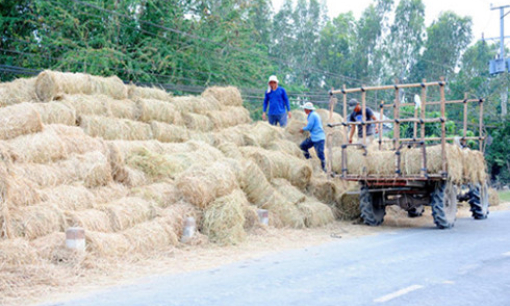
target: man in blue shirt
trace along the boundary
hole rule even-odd
[[[355,99],[351,99],[348,103],[348,107],[354,108],[353,112],[349,116],[349,122],[362,122],[362,108],[359,102]],[[370,144],[374,138],[374,134],[377,134],[379,129],[377,125],[372,124],[368,123],[366,127],[366,145]],[[371,108],[366,107],[366,115],[365,122],[370,122],[371,120],[376,121],[377,119],[374,114]],[[359,143],[362,143],[363,137],[363,130],[361,125],[357,125],[358,133],[358,137]],[[353,136],[355,131],[356,126],[352,126],[349,135],[349,143],[352,143]]]
[[[263,106],[263,112],[262,116],[263,120],[266,120],[266,112],[269,105],[269,110],[267,113],[267,117],[271,125],[275,125],[279,124],[281,127],[285,127],[287,124],[287,115],[289,119],[291,117],[290,108],[290,104],[286,92],[284,88],[278,86],[278,80],[276,76],[272,75],[269,79],[268,84],[268,90],[266,91]]]
[[[325,164],[324,148],[325,140],[325,134],[322,125],[321,119],[319,115],[315,111],[314,113],[315,108],[311,102],[307,102],[303,107],[305,112],[307,115],[308,124],[303,128],[299,131],[302,133],[305,131],[310,131],[310,137],[306,139],[300,144],[300,148],[304,153],[305,158],[309,159],[311,157],[308,150],[313,146],[321,162],[321,166],[324,171],[326,171]]]

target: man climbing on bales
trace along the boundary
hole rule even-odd
[[[354,107],[354,111],[350,114],[349,119],[350,122],[362,122],[362,108],[359,102],[355,99],[350,99],[347,105],[351,108]],[[365,145],[369,144],[373,141],[374,135],[378,133],[378,126],[373,124],[367,124],[366,129],[366,138]],[[365,122],[373,121],[377,120],[372,109],[366,106],[366,117]],[[359,143],[363,143],[363,130],[361,125],[357,125]],[[349,135],[349,143],[352,143],[353,135],[354,135],[355,127],[351,125],[351,129]]]
[[[319,115],[315,112],[315,108],[311,102],[307,102],[302,107],[307,115],[307,119],[308,123],[304,128],[300,129],[300,132],[309,131],[311,135],[301,143],[300,147],[304,154],[305,158],[309,159],[311,158],[310,154],[308,150],[313,146],[321,162],[321,166],[324,171],[326,171],[325,164],[324,148],[325,140],[325,134],[322,125],[321,119]]]
[[[263,120],[266,120],[266,117],[271,125],[279,125],[284,128],[287,124],[287,117],[291,119],[290,105],[288,97],[284,88],[278,86],[278,81],[277,76],[273,75],[269,77],[268,88],[265,94],[263,105],[263,112],[262,116]],[[267,111],[268,107],[269,105],[269,110]],[[266,110],[268,115],[266,116]]]

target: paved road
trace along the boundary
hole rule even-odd
[[[326,245],[301,250],[284,252],[254,260],[240,262],[211,270],[152,278],[142,279],[138,285],[118,287],[100,292],[85,298],[51,305],[66,306],[81,306],[190,305],[224,306],[241,305],[350,305],[463,305],[510,305],[510,211],[491,213],[489,219],[481,221],[466,219],[457,220],[455,228],[448,230],[438,230],[434,228],[405,229],[394,232],[348,240],[340,240]]]

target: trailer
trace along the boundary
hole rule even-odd
[[[341,146],[333,146],[331,132],[327,136],[328,160],[327,169],[329,178],[359,182],[359,201],[361,217],[366,225],[379,226],[384,220],[386,206],[397,205],[407,211],[409,217],[418,217],[423,214],[424,206],[430,206],[434,222],[439,229],[453,228],[456,217],[458,199],[467,200],[471,207],[472,215],[475,219],[486,219],[488,214],[488,187],[486,181],[460,183],[451,179],[448,172],[446,154],[447,142],[457,142],[457,145],[466,146],[468,141],[476,141],[481,152],[484,146],[483,125],[483,107],[484,99],[468,99],[466,94],[462,100],[445,101],[445,82],[442,77],[440,81],[409,84],[397,84],[383,86],[351,88],[347,89],[344,84],[343,89],[330,91],[330,119],[338,100],[335,95],[341,94],[343,98],[343,123],[327,124],[330,129],[344,129],[344,138]],[[379,151],[388,146],[387,140],[394,155],[394,172],[381,175],[369,174],[367,170],[362,173],[350,173],[347,164],[350,152],[356,147],[365,156],[375,147],[367,145],[367,124],[385,124],[393,124],[393,139],[383,139],[382,130],[377,141]],[[367,91],[394,90],[394,103],[387,104],[383,101],[379,102],[380,120],[366,121]],[[452,137],[446,137],[446,107],[453,104],[463,104],[464,115],[463,124],[463,135]],[[419,173],[409,174],[402,170],[402,152],[409,149],[420,150],[421,168]],[[402,118],[400,112],[402,107],[413,106],[417,103],[401,103],[399,91],[413,88],[421,92],[418,99],[421,107],[414,107],[414,116]],[[361,121],[349,122],[347,108],[348,95],[355,93],[361,96]],[[467,136],[468,104],[477,104],[479,111],[478,136]],[[442,164],[439,171],[433,172],[428,169],[427,151],[433,145],[440,146]],[[362,128],[362,136],[359,143],[348,143],[348,128]],[[434,123],[441,125],[441,137],[426,137],[425,126]],[[414,125],[413,137],[400,138],[400,126],[405,123]],[[438,87],[440,97],[439,101],[427,101],[427,89],[431,87]],[[435,118],[427,118],[425,110],[433,105],[440,106],[440,116]],[[333,152],[341,149],[341,167],[334,165]],[[393,119],[385,119],[384,112],[389,108],[393,108]],[[461,189],[468,189],[467,193],[462,194]],[[417,134],[420,126],[420,135]],[[333,169],[342,169],[334,172]]]

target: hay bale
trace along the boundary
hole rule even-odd
[[[96,116],[82,116],[78,118],[79,126],[84,130],[87,135],[94,137],[100,137],[106,140],[148,140],[153,138],[151,126],[145,123],[124,119],[109,118]]]
[[[149,254],[153,252],[167,249],[170,246],[174,246],[178,244],[179,239],[171,227],[163,220],[157,219],[151,221],[138,224],[133,227],[128,229],[122,233],[129,243],[130,245],[130,253]]]
[[[127,99],[127,88],[117,76],[113,76],[105,78],[81,73],[65,73],[47,70],[40,73],[37,77],[35,84],[35,91],[39,100],[43,102],[46,102],[57,99],[64,94],[85,94],[89,95],[98,94],[103,94],[116,99]]]
[[[65,244],[66,236],[65,232],[54,232],[50,234],[30,241],[30,245],[36,252],[39,257],[40,258],[51,261],[53,263],[60,263],[62,258],[61,255],[66,248]]]
[[[48,103],[35,103],[33,104],[35,108],[39,113],[41,117],[42,123],[46,125],[51,124],[60,124],[72,126],[76,126],[76,114],[75,110],[69,107],[62,103],[58,102],[50,102]]]
[[[243,226],[245,222],[243,206],[249,205],[245,195],[241,190],[236,190],[225,196],[220,197],[213,201],[204,211],[203,218],[201,224],[201,229],[202,233],[206,234],[212,242],[224,245],[230,244],[235,245],[245,240],[246,234]]]
[[[48,163],[68,158],[68,153],[58,134],[53,129],[46,129],[43,131],[38,133],[20,136],[7,142],[7,144],[10,148],[9,152],[13,160],[17,162]]]
[[[171,143],[176,142],[185,142],[189,140],[190,136],[188,131],[185,127],[180,126],[153,121],[151,124],[152,133],[154,138],[155,139],[162,142],[167,142]]]
[[[273,126],[266,122],[259,121],[253,126],[249,132],[251,136],[252,136],[256,143],[265,148],[272,142],[279,139],[282,139],[284,135],[282,129],[278,127]]]
[[[157,203],[158,207],[165,208],[177,202],[179,197],[178,192],[176,185],[172,182],[160,182],[132,189],[130,192],[130,196],[137,197],[153,202]]]
[[[238,125],[243,124],[247,124],[252,122],[249,111],[243,107],[237,107],[229,106],[231,107],[226,107],[220,110],[208,111],[207,115],[212,122],[215,129],[221,129]]]
[[[232,142],[238,146],[259,146],[259,145],[254,138],[250,133],[251,129],[251,125],[239,125],[237,126],[231,127],[218,131],[214,133],[215,137],[219,142],[226,141]]]
[[[97,204],[105,203],[126,197],[129,194],[130,190],[129,188],[122,184],[114,183],[109,184],[104,186],[99,186],[89,190],[94,196],[96,205]]]
[[[496,189],[492,188],[490,188],[488,189],[489,197],[489,205],[492,206],[498,206],[500,203],[500,198],[498,193]]]
[[[322,202],[330,204],[334,203],[336,199],[338,191],[337,186],[333,181],[328,179],[324,177],[312,177],[308,186],[307,187],[308,192]]]
[[[35,91],[35,86],[36,78],[20,78],[13,81],[4,83],[0,83],[0,106],[4,107],[4,106],[16,104],[25,102],[29,102],[36,101],[37,97]]]
[[[106,145],[101,139],[93,138],[86,134],[81,128],[62,125],[47,125],[44,130],[49,130],[53,131],[58,135],[59,139],[62,143],[68,155],[77,154],[85,154],[90,152],[97,151],[107,154],[108,152]]]
[[[185,200],[190,203],[204,209],[215,199],[229,194],[238,187],[236,176],[229,163],[225,161],[218,161],[212,164],[198,164],[191,167],[176,178],[176,185]]]
[[[351,175],[363,175],[367,173],[368,163],[367,158],[368,157],[364,155],[365,151],[354,147],[349,147],[346,149],[347,167],[347,173]],[[342,150],[338,148],[333,150],[333,157],[332,170],[337,173],[342,173]],[[387,161],[388,163],[391,161]]]
[[[182,116],[185,124],[188,129],[204,132],[209,132],[213,130],[214,129],[214,125],[210,118],[208,116],[199,114],[191,113],[183,113]]]
[[[217,110],[221,108],[220,103],[214,97],[210,96],[184,96],[180,97],[173,97],[171,102],[179,112],[183,113],[187,113],[206,114],[207,112]]]
[[[121,231],[140,223],[154,219],[156,216],[156,208],[155,203],[147,201],[143,199],[135,197],[128,197],[113,201],[101,206],[97,208],[105,212],[109,215],[112,230],[117,231]]]
[[[195,131],[189,131],[189,134],[190,140],[202,142],[207,144],[211,146],[215,146],[218,142],[218,140],[215,134],[211,133]]]
[[[291,120],[288,121],[294,120],[297,121],[306,122],[307,120],[307,116],[305,112],[301,109],[295,109],[290,111],[291,115]]]
[[[217,144],[216,148],[220,150],[226,157],[232,158],[238,160],[242,159],[243,157],[236,144],[233,143],[228,141],[223,141],[218,144]]]
[[[0,108],[0,139],[11,139],[23,135],[39,132],[43,130],[43,127],[40,115],[32,103],[23,103]]]
[[[120,233],[106,233],[89,231],[85,231],[85,235],[87,252],[97,255],[101,257],[118,257],[125,256],[131,249],[130,243],[126,237]]]
[[[93,193],[87,188],[80,184],[75,185],[62,185],[51,188],[44,189],[39,191],[40,197],[44,202],[49,203],[53,203],[58,207],[63,210],[71,210],[71,211],[88,209],[93,207],[96,202],[96,199]]]
[[[225,87],[220,87],[214,86],[206,89],[202,94],[203,97],[213,97],[218,101],[224,106],[242,106],[243,102],[240,91],[235,87],[231,86]]]
[[[361,213],[360,208],[359,194],[353,194],[352,192],[359,191],[359,186],[353,184],[344,192],[340,194],[336,202],[336,206],[337,210],[335,211],[337,219],[346,220],[354,220],[360,217]]]
[[[171,231],[177,235],[177,237],[181,237],[183,233],[186,218],[192,217],[196,220],[196,224],[200,224],[202,217],[202,212],[195,206],[191,204],[182,201],[173,204],[169,206],[162,210],[158,213],[159,221],[164,223],[170,227]]]
[[[290,183],[290,182],[284,179],[277,179],[277,178],[271,180],[271,184],[275,189],[278,192],[288,201],[293,204],[296,204],[304,202],[307,198],[305,194],[304,194]]]
[[[477,150],[471,150],[466,148],[461,150],[462,154],[462,174],[465,182],[470,183],[478,183],[483,184],[487,180],[486,163],[484,158],[483,153]]]
[[[246,194],[250,202],[260,207],[261,207],[270,200],[273,195],[275,191],[260,168],[258,167],[256,163],[250,160],[245,160],[242,165],[244,170],[243,172],[244,176],[240,181],[240,185],[243,190]]]
[[[10,214],[9,225],[13,235],[16,237],[24,237],[30,240],[47,235],[53,232],[66,230],[66,220],[63,212],[54,205],[41,204],[37,205],[24,207],[19,207],[11,209]]]
[[[461,149],[455,145],[446,144],[445,150],[446,152],[446,169],[449,179],[456,183],[462,182],[463,176],[462,158],[463,154]],[[414,148],[408,150],[403,154],[404,164],[404,174],[409,175],[419,175],[422,167],[422,148]],[[427,169],[428,174],[440,174],[442,171],[442,162],[441,145],[436,145],[434,146],[427,146],[426,150],[427,158]]]
[[[27,240],[22,238],[14,238],[16,239],[11,239],[0,241],[0,262],[2,262],[2,265],[17,266],[24,265],[39,264],[38,256],[35,249],[31,246]]]
[[[166,101],[171,101],[172,95],[164,90],[156,87],[149,87],[135,86],[133,83],[128,86],[128,98],[131,100],[135,100],[148,99]]]
[[[323,203],[315,201],[308,201],[302,202],[297,204],[298,209],[301,211],[304,216],[304,222],[307,227],[318,227],[323,226],[330,223],[334,221],[335,217],[333,214],[331,207]]]
[[[111,117],[118,118],[133,120],[138,120],[139,114],[137,103],[133,101],[125,99],[122,100],[112,99],[108,97],[104,96],[104,103],[108,111],[107,115]]]
[[[109,116],[109,109],[106,103],[107,97],[102,95],[97,95],[93,96],[80,94],[74,95],[65,95],[60,98],[58,102],[63,104],[69,108],[75,111],[77,116],[91,115],[98,116]]]
[[[304,141],[310,135],[309,132],[305,131],[304,133],[300,133],[300,130],[307,125],[307,124],[306,120],[302,121],[293,118],[293,119],[289,120],[287,125],[285,128],[285,137],[286,139],[291,141],[298,145]]]
[[[20,206],[25,206],[34,205],[40,202],[42,199],[38,191],[37,192],[36,184],[31,181],[29,177],[23,176],[13,171],[9,174],[5,173],[3,179],[7,181],[5,186],[6,188],[3,198],[7,200],[11,206],[15,207]]]
[[[260,222],[258,214],[258,210],[257,206],[251,205],[243,205],[242,208],[245,221],[243,225],[243,227],[246,231],[250,230],[259,226]]]
[[[267,145],[267,149],[270,150],[283,152],[290,155],[297,157],[301,159],[304,159],[303,151],[301,150],[297,144],[289,140],[283,139],[279,140],[273,141]]]
[[[165,155],[152,152],[146,149],[141,149],[136,151],[126,158],[126,164],[136,170],[141,171],[154,181],[155,181],[167,178],[175,178],[180,173],[184,171],[194,163],[192,153],[184,153],[172,155]]]
[[[179,125],[183,125],[184,123],[180,110],[171,103],[157,100],[145,99],[138,102],[139,120],[148,123],[152,121],[158,121],[170,124]]]
[[[85,209],[87,210],[73,211],[66,211],[65,213],[66,221],[69,226],[76,227],[81,227],[85,229],[85,231],[108,232],[113,232],[110,215],[107,212],[95,209]]]
[[[273,221],[275,226],[280,224],[285,227],[300,228],[305,228],[304,217],[298,207],[293,203],[284,198],[281,194],[275,191],[272,195],[264,205],[262,205],[262,208],[269,210],[275,220]]]

